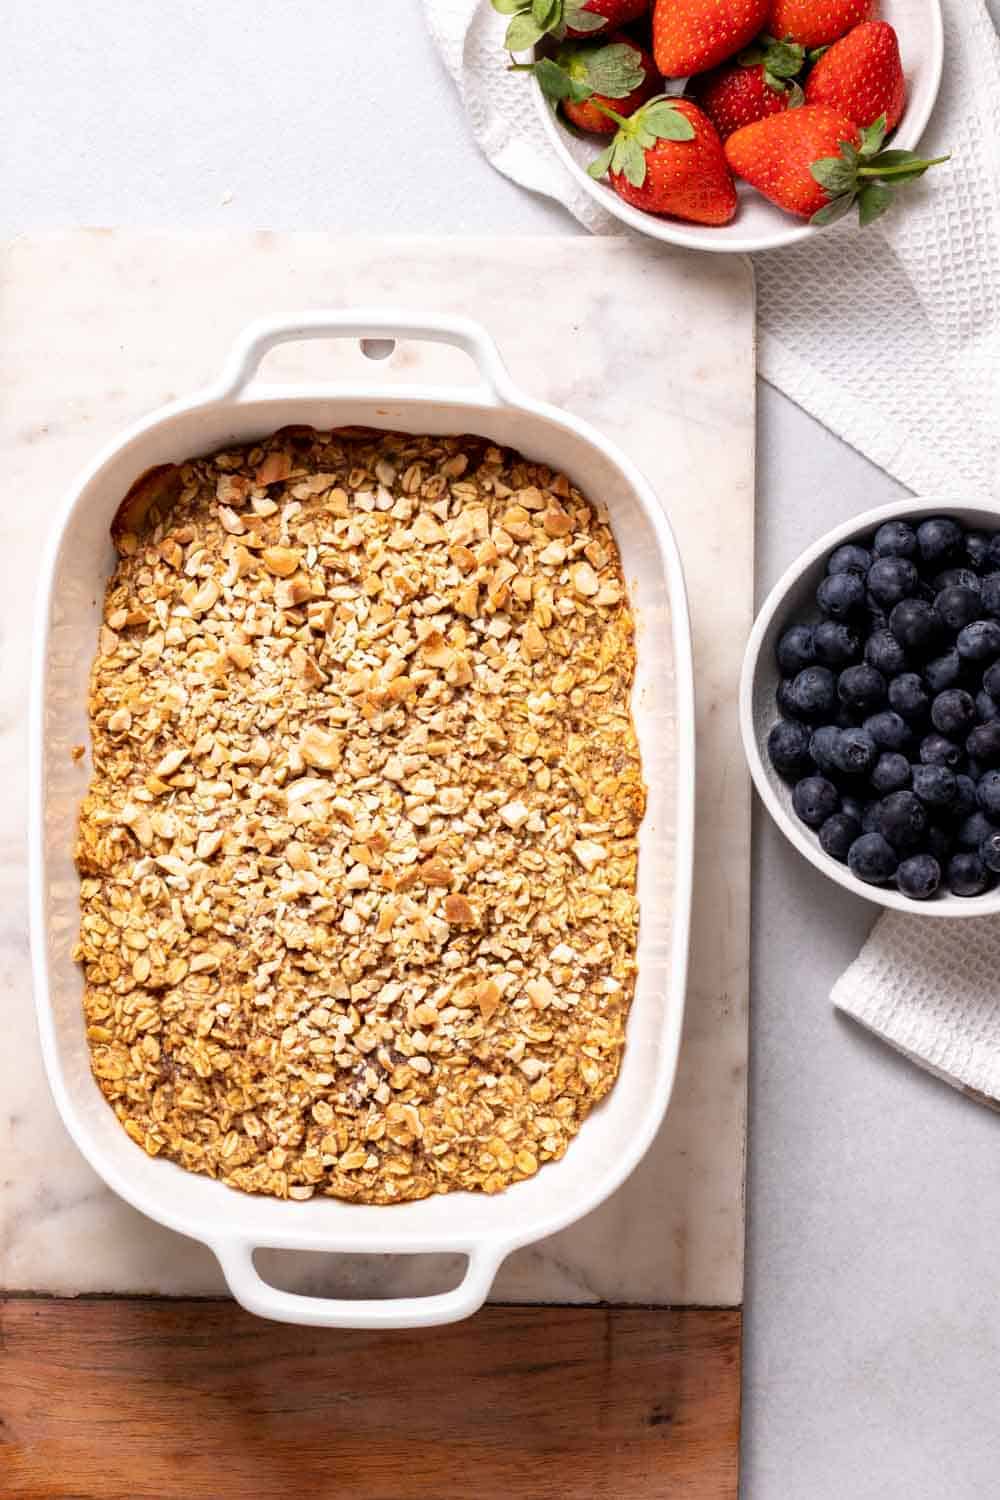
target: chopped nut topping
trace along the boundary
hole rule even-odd
[[[119,563],[110,581],[90,685],[93,776],[81,809],[78,843],[85,1020],[95,1078],[131,1139],[145,1149],[244,1190],[304,1201],[315,1194],[384,1204],[462,1188],[494,1193],[562,1155],[590,1109],[614,1085],[635,978],[637,834],[645,798],[629,702],[634,666],[633,628],[614,539],[603,514],[562,475],[479,438],[291,428],[272,439],[180,465],[130,497],[115,519]]]

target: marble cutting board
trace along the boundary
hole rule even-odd
[[[698,826],[691,974],[684,1042],[674,1097],[661,1134],[635,1174],[605,1205],[575,1226],[510,1258],[496,1281],[493,1300],[736,1306],[742,1302],[749,902],[749,789],[737,737],[736,694],[740,656],[751,618],[754,520],[754,335],[752,275],[747,261],[733,257],[696,257],[633,239],[361,240],[322,234],[149,233],[95,230],[22,237],[4,246],[0,263],[0,433],[6,478],[0,532],[5,578],[0,617],[0,765],[6,794],[0,819],[0,941],[6,1024],[0,1059],[0,1291],[210,1293],[225,1289],[209,1251],[149,1221],[114,1196],[76,1152],[49,1097],[35,1035],[26,931],[24,718],[32,596],[41,548],[55,504],[78,468],[128,421],[216,376],[236,333],[253,318],[320,306],[377,305],[472,315],[490,328],[515,379],[525,390],[586,417],[630,453],[658,490],[678,536],[690,592],[698,701]],[[364,364],[356,346],[327,344],[285,347],[269,359],[270,376],[348,378]],[[423,1262],[365,1259],[337,1266],[337,1283],[371,1295],[422,1291]],[[390,379],[463,379],[463,360],[453,351],[408,344],[378,369]],[[315,1291],[331,1284],[316,1258],[285,1255],[266,1272],[290,1288]]]

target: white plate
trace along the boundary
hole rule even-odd
[[[792,788],[775,771],[766,755],[766,739],[779,714],[774,699],[780,676],[775,659],[775,647],[780,634],[795,621],[819,619],[814,597],[831,551],[845,543],[860,540],[888,520],[951,514],[968,528],[1000,531],[1000,504],[968,506],[958,501],[915,497],[866,512],[821,537],[791,565],[769,594],[757,617],[747,645],[740,686],[740,722],[744,748],[755,785],[763,803],[784,835],[818,870],[854,894],[882,906],[910,914],[938,917],[983,917],[1000,913],[1000,885],[978,897],[964,898],[943,894],[924,902],[910,900],[894,889],[871,886],[855,878],[847,867],[823,852],[817,836],[798,819],[792,807]]]
[[[733,253],[749,253],[792,245],[823,231],[792,217],[768,201],[745,183],[737,182],[739,205],[736,217],[727,226],[713,227],[690,224],[645,213],[624,202],[605,181],[594,181],[585,169],[602,148],[603,137],[576,137],[562,126],[539,88],[535,84],[535,107],[540,113],[553,146],[575,179],[606,211],[642,234],[688,248]],[[938,93],[943,65],[943,26],[939,0],[881,0],[881,17],[897,29],[908,92],[907,108],[890,144],[895,147],[915,150],[926,127]]]
[[[498,1266],[510,1251],[563,1228],[602,1202],[635,1167],[661,1124],[675,1075],[684,1006],[693,855],[694,725],[690,640],[681,564],[665,512],[640,472],[589,425],[517,391],[486,331],[468,320],[347,311],[314,313],[248,329],[219,383],[140,422],[98,456],[73,487],[58,518],[42,573],[36,625],[31,708],[30,889],[35,997],[47,1076],[65,1125],[82,1153],[113,1190],[152,1219],[208,1245],[216,1253],[232,1291],[244,1307],[265,1317],[317,1326],[408,1327],[448,1322],[472,1314],[486,1297]],[[647,812],[640,830],[638,979],[620,1077],[607,1099],[594,1109],[563,1158],[497,1196],[455,1192],[388,1207],[320,1198],[300,1203],[244,1194],[140,1150],[125,1134],[91,1076],[81,1000],[82,978],[70,955],[79,918],[79,884],[72,857],[81,782],[69,748],[88,739],[87,686],[106,577],[115,560],[107,529],[118,503],[136,477],[151,466],[253,439],[295,422],[326,428],[355,424],[420,433],[479,433],[561,469],[608,506],[639,624],[633,708],[648,790]],[[420,339],[456,344],[476,361],[481,379],[472,386],[267,386],[255,379],[261,357],[282,341],[331,337],[371,340]],[[465,1253],[469,1264],[458,1287],[427,1297],[347,1301],[290,1294],[266,1283],[253,1262],[256,1247],[379,1254]]]

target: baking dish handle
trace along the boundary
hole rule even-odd
[[[458,1286],[441,1294],[383,1299],[336,1299],[291,1293],[275,1287],[263,1279],[253,1262],[254,1248],[245,1242],[225,1241],[212,1244],[234,1298],[248,1311],[266,1319],[313,1327],[380,1329],[428,1327],[461,1320],[475,1313],[483,1304],[506,1252],[493,1246],[477,1245],[461,1248],[468,1260],[464,1276]]]
[[[209,394],[218,400],[233,399],[242,394],[253,380],[265,355],[282,343],[334,338],[394,342],[407,340],[441,343],[459,348],[474,361],[480,376],[479,390],[493,406],[519,399],[494,340],[482,325],[459,315],[430,319],[400,311],[346,309],[308,311],[291,318],[259,321],[248,326],[238,339],[218,383]]]

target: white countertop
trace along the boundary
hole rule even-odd
[[[821,880],[760,817],[756,823],[748,1304],[743,1489],[747,1500],[969,1500],[995,1493],[1000,1462],[1000,1314],[996,1292],[1000,1215],[1000,1119],[921,1073],[832,1013],[827,999],[831,981],[854,955],[870,923],[872,909]],[[92,0],[85,23],[69,0],[43,0],[8,17],[5,84],[0,93],[2,234],[75,223],[340,229],[360,233],[573,233],[576,227],[561,209],[519,191],[483,163],[468,137],[456,97],[430,46],[416,0],[368,0],[359,26],[356,8],[309,0],[164,6],[148,0]],[[837,519],[895,496],[900,488],[766,387],[760,405],[758,587],[762,592],[803,545]],[[25,939],[7,930],[7,983]]]

